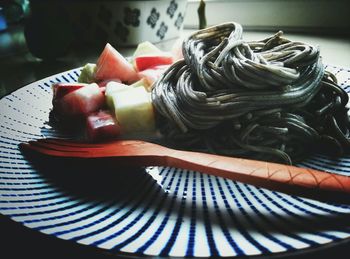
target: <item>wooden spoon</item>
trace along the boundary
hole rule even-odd
[[[222,156],[204,153],[176,150],[148,142],[132,140],[121,140],[107,143],[95,144],[83,143],[57,139],[42,139],[20,144],[20,149],[30,155],[34,153],[54,157],[87,159],[110,158],[116,166],[166,166],[192,170],[233,180],[273,190],[295,195],[324,201],[350,204],[350,177],[337,174],[310,169],[274,163]]]

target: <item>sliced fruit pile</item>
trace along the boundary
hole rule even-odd
[[[148,42],[144,42],[138,46],[133,56],[128,60],[109,44],[107,44],[95,64],[86,64],[83,68],[77,82],[73,83],[57,83],[53,85],[53,112],[55,120],[59,123],[64,124],[71,124],[67,126],[83,128],[87,140],[92,141],[97,141],[105,139],[115,138],[123,134],[129,134],[151,132],[155,130],[155,116],[150,94],[152,86],[155,82],[175,60],[179,59],[178,51],[176,55],[162,51],[152,44]]]

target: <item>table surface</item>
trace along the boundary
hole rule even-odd
[[[64,57],[58,60],[49,62],[44,62],[36,58],[29,53],[25,43],[23,32],[23,28],[16,26],[5,32],[0,32],[0,97],[1,97],[27,84],[57,73],[81,66],[88,62],[92,63],[96,62],[99,52],[98,50],[85,46],[73,49]],[[0,256],[7,254],[12,255],[5,258],[21,258],[25,257],[34,258],[63,258],[67,259],[74,258],[117,258],[108,254],[104,254],[99,251],[47,236],[25,228],[3,216],[0,216],[1,242]],[[284,36],[295,41],[300,41],[319,46],[324,63],[336,66],[350,68],[350,40],[349,36],[326,36],[288,33]],[[288,256],[288,258],[329,258],[335,254],[340,255],[336,258],[346,258],[350,251],[350,240],[335,245],[325,246],[318,249],[304,252],[300,255],[296,255]],[[272,32],[244,32],[244,39],[249,40],[255,40],[262,39],[272,34]],[[157,44],[160,48],[165,50],[170,48],[174,42],[174,40]],[[119,50],[125,55],[131,55],[135,48],[124,48]],[[189,30],[185,30],[184,35],[191,33]],[[55,254],[50,253],[53,249],[55,250]]]

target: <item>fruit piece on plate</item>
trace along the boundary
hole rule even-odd
[[[184,38],[182,37],[180,37],[174,44],[171,49],[171,52],[173,56],[174,62],[184,58],[183,56],[182,49]]]
[[[95,77],[96,65],[97,64],[87,63],[83,68],[79,76],[78,81],[78,82],[85,83],[91,83],[95,82]]]
[[[86,115],[92,112],[99,110],[105,103],[105,99],[104,95],[99,87],[96,83],[92,83],[82,87],[65,95],[54,103],[54,108],[57,112],[63,116],[77,116]]]
[[[96,80],[105,80],[117,78],[124,82],[132,83],[137,81],[139,78],[137,73],[131,64],[114,48],[108,43],[107,43],[99,58],[98,58],[96,70],[95,75]]]
[[[108,83],[113,82],[121,83],[121,80],[117,78],[112,78],[114,79],[109,79],[97,82],[97,83],[99,86],[100,87],[106,87]]]
[[[113,103],[112,98],[115,92],[120,91],[122,91],[130,88],[132,86],[127,85],[117,82],[109,82],[106,86],[105,95],[106,99],[106,103],[109,109],[113,111],[114,110],[114,106]]]
[[[93,113],[88,115],[86,119],[86,131],[87,137],[89,141],[93,141],[109,139],[118,137],[120,134],[120,127],[117,122],[114,116],[108,111],[99,111],[95,113]]]
[[[119,91],[112,93],[112,103],[114,107],[113,109],[115,113],[116,118],[121,128],[122,134],[131,134],[141,132],[153,132],[155,129],[155,122],[153,106],[151,100],[150,93],[148,93],[144,87],[133,87],[123,91]]]
[[[142,71],[151,68],[161,65],[169,65],[173,63],[173,56],[169,53],[164,52],[156,55],[144,55],[135,57],[134,61],[135,63],[135,67],[137,71]]]
[[[139,44],[138,45],[133,55],[133,57],[135,57],[145,55],[155,55],[160,54],[163,52],[153,44],[148,41],[146,41]]]
[[[143,78],[138,81],[130,85],[132,87],[137,87],[142,86],[146,88],[146,89],[148,88],[147,84],[148,84],[147,80],[144,78]]]
[[[145,86],[149,92],[152,90],[153,85],[163,74],[170,66],[171,65],[162,65],[154,67],[139,72],[139,76],[144,79],[146,80],[146,82]]]
[[[89,85],[85,83],[56,83],[52,85],[53,95],[53,102],[60,99],[66,95],[67,94],[83,87]]]

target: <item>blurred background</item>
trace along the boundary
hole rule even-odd
[[[200,0],[58,0],[0,0],[0,97],[24,85],[56,73],[84,65],[89,62],[94,63],[103,46],[108,41],[125,55],[130,55],[138,43],[147,40],[157,44],[160,48],[169,49],[176,39],[187,35],[200,26],[200,16],[204,17],[207,26],[229,21],[235,21],[243,25],[245,40],[261,39],[282,29],[291,40],[303,40],[311,44],[319,45],[326,62],[336,65],[349,67],[350,53],[350,23],[348,17],[350,4],[348,0],[234,0],[204,0],[205,7],[199,15]]]

